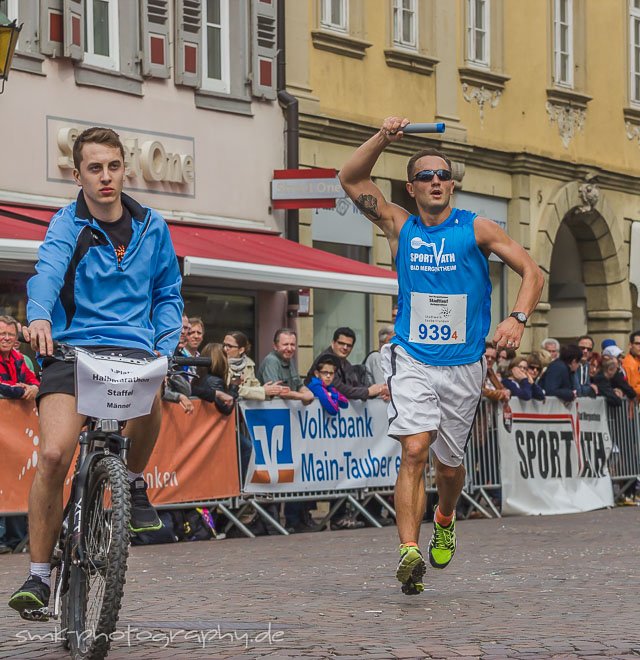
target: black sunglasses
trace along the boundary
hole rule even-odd
[[[442,169],[438,169],[436,170],[423,170],[417,173],[411,181],[412,182],[417,180],[423,182],[431,182],[436,174],[441,181],[448,181],[452,179],[452,174],[450,170]]]

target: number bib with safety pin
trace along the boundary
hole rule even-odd
[[[436,294],[411,292],[410,332],[409,341],[414,343],[429,344],[460,344],[466,341],[467,294]]]

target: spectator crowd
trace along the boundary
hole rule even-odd
[[[208,357],[212,361],[210,367],[186,367],[166,378],[162,399],[180,406],[186,415],[193,414],[195,397],[208,402],[224,415],[231,415],[239,399],[263,401],[275,398],[300,401],[304,406],[317,399],[328,415],[336,415],[354,400],[389,399],[389,392],[380,364],[380,348],[394,336],[393,325],[383,325],[378,334],[378,349],[369,353],[362,364],[353,364],[349,359],[358,338],[350,327],[337,327],[329,345],[318,353],[306,375],[299,374],[296,361],[297,335],[291,328],[280,328],[274,333],[272,349],[257,367],[252,359],[249,338],[239,330],[228,330],[220,342],[203,343],[206,329],[202,318],[184,316],[176,355]],[[591,336],[581,336],[575,344],[561,345],[556,339],[546,338],[538,349],[527,355],[519,355],[511,348],[498,348],[487,342],[485,355],[487,370],[483,391],[484,397],[507,406],[511,398],[543,401],[549,395],[567,402],[582,397],[603,397],[613,406],[640,399],[640,330],[630,334],[628,347],[619,347],[613,339],[605,339],[597,353]],[[33,401],[38,393],[39,382],[33,363],[19,351],[18,322],[10,316],[0,316],[0,397]],[[320,530],[310,514],[316,502],[287,502],[283,508],[285,526],[290,533]],[[0,553],[11,551],[25,534],[26,522],[23,516],[0,517]],[[331,529],[354,529],[365,525],[347,505],[342,505],[331,520]],[[240,459],[243,477],[248,467],[252,448],[250,435],[240,420],[239,439]],[[374,502],[368,511],[383,524],[393,524],[382,507]],[[248,523],[254,534],[270,532],[259,517]],[[277,520],[280,516],[279,506],[271,505],[267,510]]]
[[[525,356],[516,354],[513,349],[505,348],[499,350],[487,342],[485,355],[488,369],[482,395],[491,400],[506,403],[513,396],[523,400],[544,400],[546,396],[554,396],[567,403],[581,397],[604,397],[609,404],[617,407],[622,406],[624,401],[640,401],[640,330],[630,333],[628,346],[623,349],[612,339],[602,340],[600,352],[595,351],[594,339],[587,335],[581,336],[576,344],[561,345],[555,338],[547,338],[541,344],[541,348]]]

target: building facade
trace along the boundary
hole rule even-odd
[[[272,210],[270,186],[274,171],[285,167],[285,117],[278,101],[277,59],[278,3],[274,0],[96,0],[88,3],[77,0],[0,0],[0,10],[23,25],[8,85],[0,100],[2,153],[0,179],[0,309],[25,321],[25,283],[33,271],[38,247],[53,212],[76,198],[72,153],[74,140],[83,129],[97,125],[116,129],[125,145],[127,169],[125,191],[143,204],[158,209],[168,221],[182,270],[186,313],[204,318],[206,341],[221,341],[226,331],[239,328],[251,338],[258,361],[271,349],[274,329],[293,322],[287,307],[287,290],[305,286],[350,286],[349,261],[325,266],[325,255],[284,240],[285,212]]]
[[[388,148],[373,170],[374,179],[389,199],[412,210],[405,191],[406,163],[412,153],[427,146],[439,147],[452,158],[456,190],[454,204],[484,214],[503,225],[511,237],[523,244],[547,275],[543,297],[526,330],[523,348],[530,351],[549,335],[567,341],[589,332],[597,341],[610,336],[626,347],[628,331],[640,327],[638,267],[640,232],[640,1],[628,0],[594,3],[583,0],[544,0],[524,4],[502,0],[286,0],[287,89],[299,99],[302,165],[339,168],[355,148],[373,134],[386,116],[399,115],[414,121],[444,121],[447,127],[444,135],[410,136]],[[389,267],[390,255],[381,234],[354,221],[340,223],[352,210],[346,207],[327,218],[314,211],[302,214],[301,241],[333,249]],[[319,310],[320,324],[307,321],[307,339],[318,338],[318,326],[327,326],[325,309],[340,308],[342,319],[373,327],[390,319],[391,297],[349,302],[339,293],[325,295]],[[520,279],[496,260],[490,266],[493,289],[492,326],[513,308]]]

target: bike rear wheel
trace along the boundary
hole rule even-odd
[[[73,658],[80,660],[96,660],[104,658],[108,652],[112,634],[115,630],[123,595],[129,542],[130,494],[126,468],[118,457],[107,454],[97,462],[90,475],[86,491],[86,506],[81,529],[87,559],[86,566],[71,564],[70,569],[67,608],[68,638]]]

